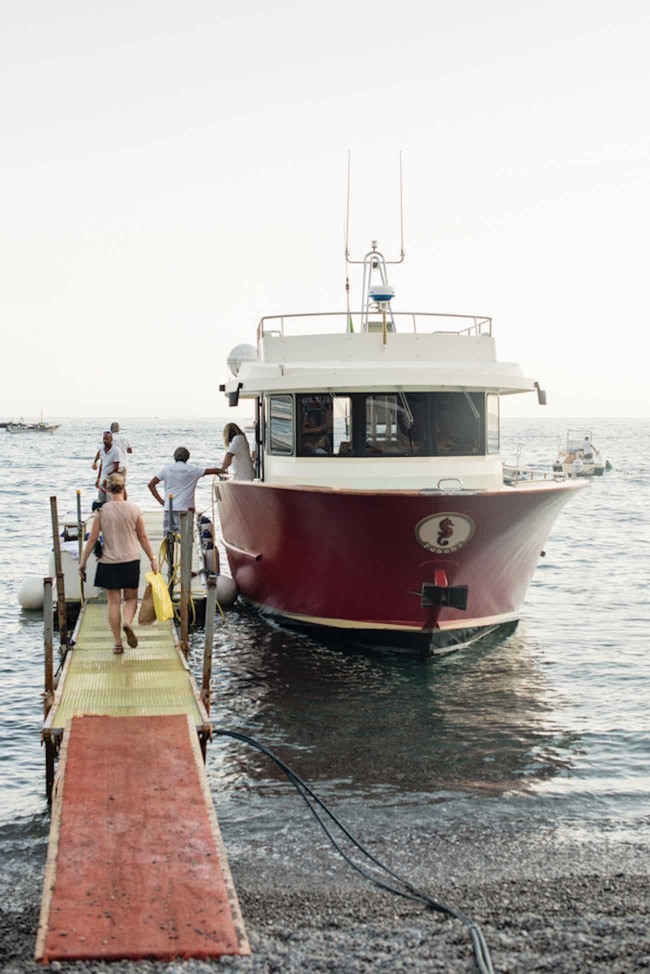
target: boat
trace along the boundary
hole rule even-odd
[[[42,411],[39,423],[25,423],[22,418],[19,423],[9,422],[6,427],[8,432],[14,434],[38,432],[41,433],[52,433],[60,428],[60,424],[49,423],[44,421]]]
[[[563,473],[571,477],[585,477],[602,476],[604,472],[612,469],[611,463],[605,460],[599,450],[594,445],[591,430],[568,430],[566,437],[566,446],[563,446],[559,437],[557,455],[553,465],[554,472]]]
[[[394,290],[388,283],[388,262],[374,241],[361,262],[363,268],[362,311],[264,317],[258,325],[256,345],[237,345],[228,356],[231,378],[220,387],[234,408],[241,398],[254,400],[256,420],[255,480],[222,480],[216,487],[223,542],[241,597],[279,624],[304,627],[327,639],[434,656],[473,643],[490,632],[506,633],[516,626],[530,581],[558,513],[586,482],[550,471],[505,481],[500,450],[500,398],[512,394],[535,393],[542,405],[546,397],[538,382],[524,376],[519,365],[497,361],[491,317],[393,311]]]

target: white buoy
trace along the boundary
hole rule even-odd
[[[34,576],[26,578],[22,581],[18,589],[18,601],[23,609],[32,610],[42,610],[44,602],[43,581],[43,577]]]
[[[222,608],[230,608],[236,600],[238,595],[238,589],[236,583],[231,577],[222,574],[218,576],[217,585],[217,599]]]

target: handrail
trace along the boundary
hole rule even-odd
[[[551,480],[559,482],[570,479],[565,472],[561,472],[550,470],[544,470],[513,464],[503,463],[503,469],[504,483],[510,486],[517,486],[518,483],[526,483]]]
[[[417,318],[432,319],[448,319],[474,322],[470,325],[459,329],[443,329],[430,332],[425,330],[425,334],[492,335],[492,318],[486,316],[445,313],[421,312],[393,312],[393,317],[397,322],[401,319],[411,319],[413,333],[418,334]],[[356,312],[340,311],[338,312],[319,312],[297,313],[263,317],[258,324],[257,335],[258,344],[265,335],[273,334],[285,337],[284,321],[288,319],[335,318],[341,318],[343,323],[342,332],[348,331],[350,322],[358,321],[360,327],[364,312]],[[276,328],[266,328],[266,323],[277,323]]]

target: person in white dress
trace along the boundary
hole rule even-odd
[[[223,436],[226,451],[222,465],[218,472],[221,476],[232,466],[233,479],[237,481],[245,481],[254,480],[255,474],[249,444],[246,436],[236,423],[228,423],[224,428]]]

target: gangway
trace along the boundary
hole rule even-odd
[[[206,744],[210,737],[210,674],[216,594],[216,575],[207,579],[208,601],[202,687],[199,693],[172,621],[133,627],[139,644],[116,656],[104,601],[89,599],[83,605],[71,640],[62,633],[63,664],[56,691],[53,678],[52,578],[45,579],[45,718],[42,735],[46,750],[46,779],[53,812],[35,959],[39,961],[195,957],[204,958],[251,953],[209,789],[204,764]]]

